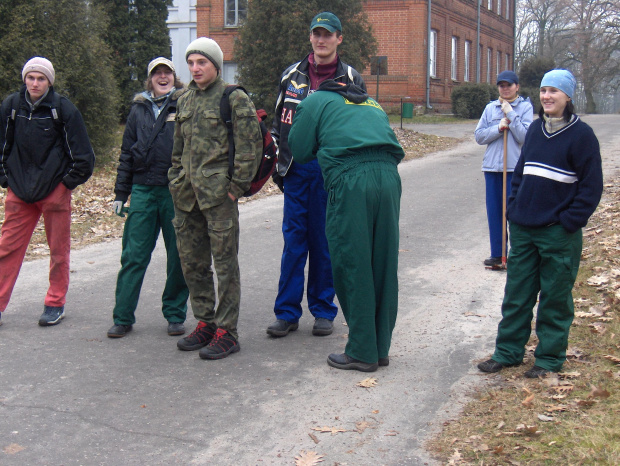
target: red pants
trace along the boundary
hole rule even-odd
[[[7,306],[21,267],[31,237],[41,215],[43,215],[47,241],[50,248],[50,269],[49,280],[50,284],[44,304],[48,306],[57,307],[64,306],[69,283],[70,264],[71,192],[61,182],[49,196],[42,200],[32,204],[26,203],[19,199],[9,188],[5,203],[5,216],[0,235],[0,311],[4,311]]]

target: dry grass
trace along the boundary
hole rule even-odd
[[[87,183],[75,189],[73,193],[71,234],[72,238],[72,249],[80,248],[90,244],[116,239],[122,237],[124,219],[112,214],[112,203],[114,199],[113,189],[116,177],[116,169],[119,152],[118,150],[104,159],[100,159],[93,175]],[[403,130],[397,129],[395,131],[406,152],[406,160],[421,157],[426,154],[450,148],[458,143],[459,139],[420,134],[410,130]],[[49,252],[42,218],[35,229],[26,254],[26,261],[48,256]],[[281,193],[276,185],[270,180],[259,193],[249,198],[240,199],[241,203]],[[6,196],[6,190],[0,190],[0,225],[4,219],[4,200]],[[123,132],[119,131],[118,140],[118,146]]]
[[[560,375],[537,380],[523,379],[524,368],[532,365],[536,337],[529,342],[524,366],[506,369],[499,374],[488,376],[491,384],[485,389],[472,395],[474,399],[466,406],[458,419],[445,422],[442,432],[426,445],[443,464],[464,465],[615,465],[620,463],[620,346],[620,178],[605,186],[604,198],[585,231],[581,268],[574,291],[576,316],[570,333],[567,360]]]

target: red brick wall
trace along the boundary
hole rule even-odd
[[[388,57],[388,75],[379,77],[379,101],[385,108],[399,107],[401,97],[409,96],[414,105],[426,105],[427,33],[427,0],[366,0],[364,4],[364,9],[373,27],[373,32],[378,42],[377,55]],[[476,0],[432,0],[432,15],[431,28],[438,30],[437,67],[437,77],[430,80],[430,102],[434,109],[440,111],[449,111],[452,87],[462,84],[464,73],[464,45],[466,40],[471,41],[470,64],[470,82],[476,82],[476,39],[477,7]],[[482,46],[480,82],[486,82],[487,48],[492,48],[491,82],[495,84],[496,72],[496,56],[498,50],[502,52],[502,63],[500,70],[504,70],[505,54],[510,54],[510,66],[513,66],[513,22],[505,19],[505,5],[507,0],[500,0],[502,16],[497,14],[497,0],[493,0],[493,12],[487,9],[488,0],[483,0],[480,10],[481,16],[481,27],[480,42]],[[224,0],[197,0],[197,35],[210,37],[217,41],[224,53],[224,61],[232,60],[234,39],[237,35],[237,28],[224,28]],[[458,40],[457,80],[451,80],[451,39],[454,35]],[[362,71],[370,95],[375,97],[377,93],[377,78],[367,69]],[[511,2],[510,15],[514,17]],[[347,40],[346,29],[342,35]]]

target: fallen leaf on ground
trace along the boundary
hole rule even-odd
[[[312,451],[307,452],[303,450],[295,457],[295,466],[313,466],[319,463],[323,462],[324,455],[320,455],[316,452]]]
[[[620,358],[617,357],[612,355],[605,355],[604,358],[609,360],[616,364],[620,365]]]
[[[360,434],[364,432],[367,428],[372,427],[372,426],[373,425],[366,421],[361,421],[356,423],[356,428],[355,430]]]
[[[310,433],[307,435],[309,435],[311,439],[316,443],[314,444],[318,444],[320,442],[319,440],[314,434]]]
[[[325,427],[320,427],[312,428],[311,430],[317,431],[323,433],[329,432],[332,434],[334,434],[342,432],[347,432],[345,431],[347,430],[334,427],[333,427],[323,426]]]
[[[577,372],[561,372],[563,373],[559,373],[558,376],[564,379],[569,379],[576,378],[581,376],[581,373]]]
[[[18,444],[14,443],[13,443],[3,448],[3,452],[10,455],[13,455],[25,449],[25,448]]]
[[[610,392],[606,390],[598,388],[593,385],[591,385],[591,391],[588,396],[590,398],[601,398],[605,399],[609,397],[610,396]]]
[[[377,379],[375,378],[366,378],[358,383],[357,386],[366,388],[370,388],[376,386],[377,382]]]
[[[533,401],[535,397],[535,394],[531,394],[525,399],[521,402],[522,405],[529,408],[533,406]]]
[[[538,414],[538,416],[537,416],[540,421],[547,422],[551,422],[555,420],[555,418],[551,416],[547,416],[543,414]]]

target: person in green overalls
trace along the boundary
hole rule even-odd
[[[298,105],[289,136],[289,144],[295,162],[306,163],[316,158],[321,169],[328,198],[326,217],[326,233],[331,257],[335,290],[349,329],[348,341],[343,354],[329,354],[327,363],[334,368],[370,372],[389,364],[388,356],[398,308],[398,276],[399,222],[401,187],[397,166],[404,156],[404,152],[389,124],[388,117],[378,103],[359,86],[327,80],[317,90]]]

